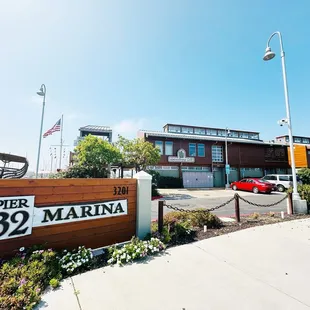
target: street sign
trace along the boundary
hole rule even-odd
[[[228,164],[225,165],[226,174],[230,174],[230,165]]]

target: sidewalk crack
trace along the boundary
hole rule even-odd
[[[81,293],[77,290],[76,289],[74,282],[72,277],[70,277],[71,283],[73,287],[74,291],[74,296],[75,294],[78,303],[79,309],[82,310],[81,304],[79,299],[78,294]]]

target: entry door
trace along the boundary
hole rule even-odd
[[[208,172],[195,172],[185,171],[182,173],[183,179],[183,184],[184,188],[204,188],[213,187],[213,180],[212,173]]]

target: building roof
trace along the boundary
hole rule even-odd
[[[79,131],[98,132],[97,133],[113,132],[112,131],[112,129],[110,127],[106,126],[88,125],[80,128],[79,127]]]
[[[186,127],[195,128],[208,129],[221,130],[225,130],[226,128],[211,127],[201,126],[186,125],[182,124],[177,124],[168,123],[162,127],[165,128],[167,126],[173,126]],[[228,128],[230,131],[234,131],[248,133],[253,133],[258,134],[260,133],[256,131],[242,130],[238,129]]]
[[[166,138],[183,139],[199,140],[212,141],[221,141],[225,142],[225,137],[215,136],[201,136],[189,134],[172,133],[168,133],[159,131],[140,130],[139,132],[144,134],[145,136],[160,137]],[[266,145],[276,145],[280,146],[287,145],[287,143],[280,142],[276,141],[267,141],[257,140],[245,139],[239,138],[227,137],[227,141],[229,142],[233,142],[249,144]]]

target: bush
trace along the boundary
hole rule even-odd
[[[188,213],[179,211],[174,211],[167,213],[164,217],[164,223],[167,224],[173,220],[174,219],[181,221],[189,221],[192,226],[201,228],[205,225],[209,228],[218,228],[222,226],[222,222],[220,220],[216,215],[212,214],[209,212],[203,211],[204,209],[202,208],[200,209],[195,209],[197,210],[201,210],[201,212],[192,212]]]
[[[32,309],[40,300],[40,293],[48,286],[51,279],[60,280],[61,278],[60,266],[56,254],[52,249],[46,250],[39,250],[27,253],[22,248],[18,256],[3,264],[0,269],[0,309],[8,309],[12,310],[23,309]]]
[[[160,173],[154,170],[147,170],[146,172],[152,176],[152,184],[154,184],[157,188],[160,178]]]
[[[51,279],[49,283],[52,288],[54,289],[58,287],[59,285],[59,280],[54,278],[52,279]]]
[[[83,246],[78,247],[80,248],[74,250],[71,252],[64,251],[64,256],[60,259],[60,263],[61,267],[65,274],[71,274],[78,271],[82,271],[84,269],[89,267],[91,263],[91,261],[93,257],[92,253],[90,249],[87,249]]]
[[[298,185],[298,192],[301,198],[307,201],[308,206],[310,206],[310,185],[308,184],[304,184],[302,185]],[[292,193],[293,192],[293,188],[289,188],[288,191],[288,193]]]
[[[157,189],[155,185],[152,185],[152,197],[156,197],[160,196],[160,194]]]
[[[160,176],[158,183],[158,188],[183,188],[183,181],[181,178],[171,177]]]
[[[310,169],[308,168],[303,168],[298,171],[298,175],[303,184],[310,184]]]
[[[109,257],[108,264],[112,265],[115,264],[121,265],[138,260],[144,258],[149,255],[152,255],[165,249],[164,244],[160,240],[156,238],[152,238],[147,241],[142,241],[137,238],[133,238],[130,243],[128,243],[120,247],[114,246],[109,248]]]

